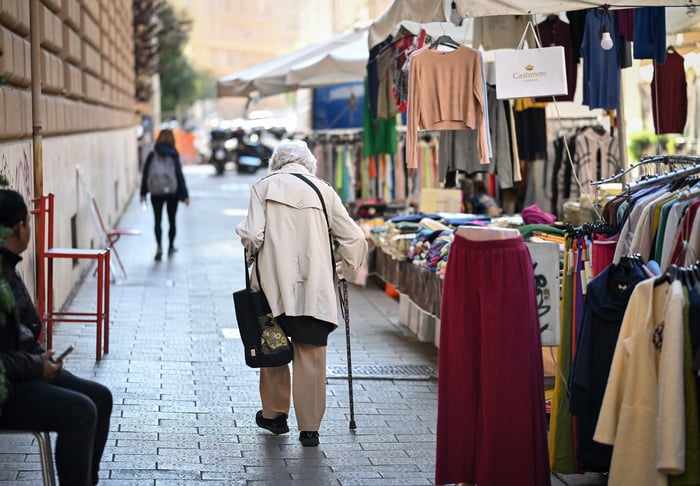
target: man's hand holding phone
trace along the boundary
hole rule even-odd
[[[64,358],[68,356],[75,348],[74,344],[69,346],[69,347],[65,349],[62,353],[55,357],[54,357],[49,358],[55,363],[60,362],[62,362]]]

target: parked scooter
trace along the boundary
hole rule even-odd
[[[211,130],[210,140],[211,150],[210,161],[215,167],[217,175],[224,175],[226,163],[231,160],[230,147],[231,140],[235,140],[231,131],[230,130],[216,129]]]
[[[259,133],[255,132],[247,133],[242,129],[238,129],[234,131],[233,135],[237,142],[236,148],[233,152],[232,157],[237,164],[238,172],[255,172],[261,167],[267,167],[268,161],[272,154],[272,149],[261,143]]]
[[[261,131],[246,132],[242,127],[234,130],[226,129],[212,129],[210,139],[211,151],[210,162],[215,166],[217,175],[224,175],[226,162],[235,162],[238,173],[255,173],[259,168],[268,166],[268,161],[274,150],[261,141]]]

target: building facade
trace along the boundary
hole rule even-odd
[[[281,2],[274,0],[170,0],[176,8],[183,11],[193,20],[188,52],[196,68],[209,71],[217,79],[298,49],[336,34],[367,25],[391,4],[393,0],[292,0]],[[246,98],[223,98],[216,100],[215,109],[222,118],[236,118],[255,110],[298,110],[296,94],[292,93],[252,101],[246,105]]]
[[[94,195],[107,224],[114,224],[136,188],[139,179],[134,109],[134,70],[132,0],[1,0],[0,5],[0,167],[0,176],[30,202],[35,196],[52,192],[56,195],[55,224],[55,247],[95,248],[102,244],[91,212],[90,197]],[[56,297],[58,305],[66,299],[74,285],[87,271],[86,263],[75,265],[68,260],[56,262]],[[20,270],[28,283],[34,281],[34,255],[30,249]]]

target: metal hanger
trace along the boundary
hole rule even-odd
[[[442,34],[438,38],[431,42],[429,48],[432,49],[436,48],[438,45],[442,45],[450,47],[457,49],[462,45],[453,39],[453,38],[446,34]]]

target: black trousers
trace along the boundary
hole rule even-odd
[[[176,233],[176,214],[179,202],[176,195],[155,195],[151,194],[151,200],[154,213],[155,224],[154,228],[156,241],[159,248],[162,248],[162,229],[161,227],[163,206],[166,205],[169,225],[169,245],[172,249]]]
[[[60,486],[87,486],[97,484],[99,467],[109,430],[112,407],[112,395],[109,389],[98,383],[80,378],[61,368],[50,384],[40,379],[20,381],[12,384],[13,392],[11,396],[2,406],[0,417],[0,429],[19,430],[31,430],[57,432],[55,451],[55,460]]]

